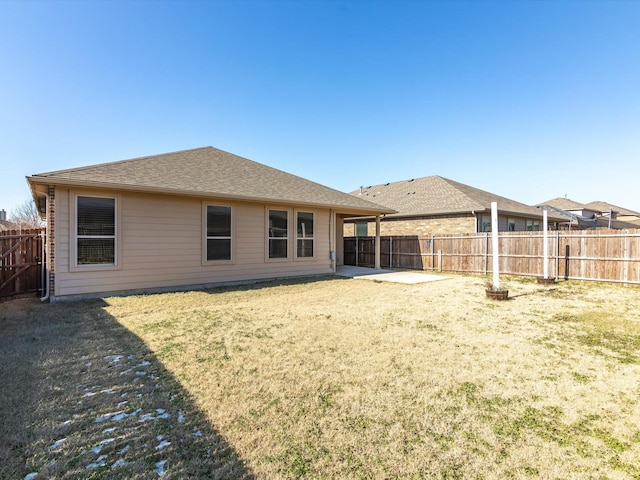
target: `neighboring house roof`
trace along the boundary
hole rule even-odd
[[[351,195],[378,203],[397,210],[397,214],[387,215],[387,217],[437,215],[478,212],[490,212],[492,202],[497,202],[499,211],[504,214],[512,214],[516,216],[539,218],[543,215],[540,209],[439,176],[429,176],[419,178],[372,186],[353,191]],[[564,220],[559,218],[552,221]]]
[[[203,147],[194,149],[137,158],[70,169],[37,174],[27,178],[35,197],[35,185],[58,185],[105,188],[167,194],[222,198],[236,200],[285,203],[289,204],[326,207],[340,209],[340,213],[359,214],[393,213],[392,209],[381,206],[282,171],[212,147]]]
[[[594,211],[599,211],[588,207],[585,205],[567,198],[559,197],[537,204],[537,206],[549,206],[559,210],[571,211],[572,210],[581,210],[586,209]]]
[[[17,227],[13,222],[5,220],[0,220],[0,231],[4,231],[13,230],[17,228]]]
[[[610,210],[617,213],[620,216],[636,216],[640,218],[640,212],[630,210],[602,201],[595,201],[585,204],[585,207],[590,209],[599,211],[608,214]]]
[[[605,228],[622,229],[634,229],[640,227],[640,220],[632,221],[610,220],[608,217],[595,215],[588,217],[574,213],[570,211],[560,209],[544,204],[540,208],[544,209],[558,216],[564,216],[571,224],[576,226],[581,229]]]

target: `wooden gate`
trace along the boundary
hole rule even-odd
[[[29,293],[42,292],[42,281],[43,245],[45,234],[45,229],[32,229],[23,231],[13,230],[0,232],[0,298]]]

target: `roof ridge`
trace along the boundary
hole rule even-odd
[[[476,205],[479,210],[486,208],[485,206],[480,203],[474,198],[468,195],[464,190],[460,189],[457,185],[461,185],[468,188],[475,188],[468,185],[457,182],[448,178],[437,175],[433,177],[444,183],[455,190],[459,194],[463,196],[468,199],[471,203]]]
[[[630,214],[640,215],[640,212],[635,211],[627,208],[616,205],[606,201],[599,200],[595,200],[584,205],[588,205],[600,203],[607,205],[611,208],[612,207],[616,207],[614,208],[618,209],[618,213],[621,213],[621,211],[630,212],[626,214],[632,213]],[[623,215],[625,214],[624,212]]]
[[[465,188],[480,192],[491,197],[495,197],[501,199],[503,199],[510,202],[514,202],[519,204],[529,206],[525,204],[516,200],[509,199],[509,198],[480,189],[457,181],[442,177],[441,178],[445,181],[450,184],[456,184],[451,186],[454,188],[467,198],[473,202],[477,204],[482,208],[486,208],[485,205],[480,203],[474,198],[469,195],[463,190],[462,190],[456,186],[460,185]]]
[[[363,185],[357,189],[352,191],[352,194],[359,191],[360,189],[364,190],[368,189],[372,189],[378,187],[390,186],[399,184],[406,183],[423,180],[429,178],[433,178],[437,177],[442,178],[437,175],[429,175],[427,176],[410,178],[408,179],[404,179],[390,182],[375,184],[370,185],[366,186]]]
[[[584,207],[588,205],[585,203],[576,201],[566,197],[556,197],[545,201],[536,204],[535,206],[542,206],[547,205],[551,202],[559,201],[568,202],[569,202],[576,205],[577,206]]]

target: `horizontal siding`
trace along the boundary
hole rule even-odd
[[[80,270],[70,267],[69,239],[73,239],[70,200],[76,192],[72,191],[56,197],[56,216],[65,216],[65,222],[57,225],[56,297],[78,295],[225,283],[281,277],[332,273],[332,267],[329,255],[329,210],[316,210],[314,233],[316,253],[315,259],[294,260],[295,235],[293,209],[291,211],[290,259],[286,261],[265,261],[265,206],[260,204],[232,203],[234,211],[234,263],[202,264],[203,233],[202,216],[202,201],[198,199],[168,196],[119,193],[120,222],[119,265],[117,269],[92,270]],[[83,190],[83,194],[92,194]]]

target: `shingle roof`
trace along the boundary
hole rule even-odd
[[[538,204],[536,205],[541,206],[546,205],[561,210],[579,210],[586,209],[593,210],[585,205],[567,198],[562,197],[558,197]]]
[[[435,215],[490,211],[492,202],[497,202],[499,212],[504,213],[509,213],[521,216],[539,218],[543,215],[541,209],[534,207],[497,195],[439,176],[430,176],[372,186],[353,191],[352,195],[372,201],[396,210],[399,213],[386,217]]]
[[[27,178],[33,189],[35,184],[47,184],[119,189],[182,195],[190,195],[265,202],[276,202],[290,204],[328,207],[339,209],[341,213],[392,213],[392,210],[288,173],[212,147],[203,147],[194,149],[137,158],[70,169],[37,174]]]
[[[638,212],[627,209],[602,201],[595,201],[585,204],[587,208],[605,213],[608,213],[610,209],[618,213],[618,215],[632,216],[636,216],[640,217],[640,212]]]
[[[0,220],[0,231],[3,231],[12,230],[16,228],[16,226],[13,222],[5,220]]]

